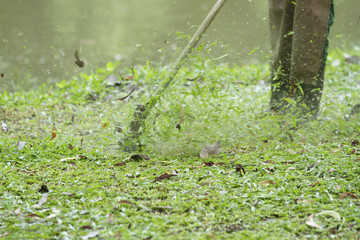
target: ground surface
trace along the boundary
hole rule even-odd
[[[148,120],[147,129],[141,140],[145,147],[144,153],[152,159],[147,159],[121,151],[119,144],[127,131],[132,109],[139,103],[145,103],[160,80],[165,76],[167,69],[154,69],[147,66],[135,68],[135,72],[120,70],[111,64],[91,75],[83,74],[71,80],[62,82],[51,88],[45,87],[25,93],[0,93],[0,119],[2,123],[0,134],[0,238],[9,239],[249,239],[356,239],[360,237],[360,180],[360,159],[359,152],[360,128],[359,115],[350,115],[351,108],[360,101],[358,93],[360,89],[359,64],[345,62],[340,52],[332,52],[330,58],[321,113],[317,121],[304,122],[293,116],[282,117],[266,113],[269,99],[268,71],[266,66],[221,66],[217,63],[195,59],[191,67],[181,70],[176,84],[169,90]],[[222,153],[218,156],[201,159],[199,153],[203,147],[219,140],[222,144]],[[125,96],[130,90],[129,81],[139,84],[133,95],[124,101],[117,99]],[[121,80],[122,86],[108,86],[111,73]],[[175,128],[180,121],[181,129]]]

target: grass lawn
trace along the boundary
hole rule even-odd
[[[135,67],[133,71],[120,68],[113,62],[91,74],[81,74],[72,79],[26,92],[0,93],[0,119],[2,126],[0,133],[0,239],[332,239],[360,239],[360,233],[360,154],[360,114],[350,115],[351,108],[360,102],[360,63],[348,63],[340,51],[332,51],[329,56],[321,113],[317,121],[304,122],[294,116],[279,116],[267,114],[270,90],[268,65],[235,66],[193,57],[190,64],[180,70],[175,84],[170,87],[147,121],[147,127],[141,139],[147,159],[122,151],[120,145],[126,133],[136,104],[145,104],[162,78],[166,75],[168,68],[155,68],[148,65]],[[221,140],[222,150],[220,155],[200,159],[199,154],[203,147]],[[119,100],[130,91],[130,82],[139,85],[132,95],[124,100]],[[360,55],[360,49],[353,49],[348,54]],[[121,79],[115,86],[111,79]],[[175,128],[180,121],[181,129]]]

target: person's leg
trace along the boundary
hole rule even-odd
[[[320,108],[320,102],[323,90],[324,82],[324,78],[329,44],[329,36],[330,28],[333,24],[335,20],[335,16],[334,5],[333,0],[332,0],[330,8],[327,33],[323,52],[322,56],[322,60],[319,73],[317,77],[317,81],[316,84],[306,84],[304,83],[300,85],[302,89],[303,93],[303,97],[299,103],[299,108],[302,108],[305,114],[309,113],[311,118],[316,118]]]
[[[273,58],[273,62],[271,66],[271,91],[270,108],[275,111],[281,110],[284,106],[284,100],[289,94],[291,87],[289,80],[292,46],[292,34],[291,34],[293,27],[293,18],[295,6],[290,0],[269,0],[269,14],[270,30],[271,46],[274,57]]]
[[[330,3],[325,0],[316,0],[313,6],[304,5],[304,1],[297,1],[298,5],[289,0],[283,0],[282,15],[278,13],[274,14],[275,10],[279,11],[280,8],[274,8],[275,4],[274,1],[279,5],[279,1],[274,0],[269,0],[269,10],[271,44],[274,56],[274,60],[271,70],[271,93],[270,108],[278,112],[287,113],[290,109],[290,105],[283,99],[290,98],[294,100],[298,103],[295,110],[299,114],[311,113],[312,117],[316,117],[319,109],[319,105],[322,93],[327,52],[328,44],[328,40],[325,41],[326,25],[318,23],[319,27],[313,25],[318,17],[323,20],[328,19],[327,30],[329,33],[329,28],[334,19],[333,3],[331,7],[330,17],[329,12],[325,8],[330,6]],[[314,69],[307,65],[307,61],[321,62],[316,73],[312,78],[317,80],[308,82],[298,81],[296,77],[302,78],[301,73],[308,71],[311,73]],[[308,51],[305,59],[301,53],[305,53],[308,44],[310,48],[318,49],[320,47],[324,48],[321,54],[312,54],[316,51]],[[305,32],[303,36],[301,33],[304,25],[308,25],[312,32],[311,33]],[[309,19],[307,14],[301,13],[304,11],[310,14],[316,5],[315,13]],[[281,16],[281,25],[279,26],[273,23],[279,23],[279,16]],[[305,66],[298,71],[301,64]],[[294,75],[293,71],[301,74]],[[278,41],[278,45],[274,44],[274,41]],[[274,16],[278,19],[273,21]],[[300,52],[299,49],[305,49]],[[324,35],[319,33],[324,32]],[[299,32],[294,33],[295,30]]]

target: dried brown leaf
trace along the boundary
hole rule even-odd
[[[205,166],[211,166],[215,165],[215,163],[211,161],[204,161],[203,164]]]
[[[339,197],[339,199],[344,199],[342,198],[348,197],[356,199],[358,199],[358,198],[354,193],[348,192],[344,192],[346,193],[342,193]]]
[[[164,213],[162,212],[172,211],[173,209],[172,207],[168,206],[157,206],[150,208],[153,210],[151,211],[157,212]]]
[[[46,184],[45,183],[41,185],[41,186],[38,190],[38,192],[42,193],[46,193],[50,191],[49,190]]]
[[[75,59],[76,59],[75,61],[76,65],[80,67],[80,68],[84,67],[84,61],[80,59],[79,54],[80,53],[76,50],[74,54]]]
[[[68,145],[68,147],[72,152],[73,148],[73,147],[71,143]]]
[[[123,79],[123,80],[128,81],[133,80],[134,76],[132,75],[127,75],[129,76],[125,76]]]
[[[205,166],[204,162],[203,164],[202,164],[198,166],[190,166],[188,167],[197,168],[201,168]]]
[[[152,182],[160,181],[161,180],[170,178],[174,176],[177,176],[177,174],[170,174],[167,173],[163,174],[155,178],[156,179]]]
[[[80,229],[92,229],[93,227],[89,225],[83,225],[85,226],[81,226]]]
[[[274,169],[270,168],[266,168],[267,171],[274,173],[276,171]]]
[[[320,162],[321,161],[317,161],[315,162],[310,165],[306,166],[306,170],[308,171],[313,168],[318,167],[318,166]]]
[[[57,135],[55,127],[53,127],[52,130],[52,136],[50,140],[48,141],[52,141]]]
[[[355,147],[359,145],[359,140],[356,139],[352,141],[351,144],[351,145]]]
[[[239,164],[238,163],[235,167],[236,172],[239,172],[245,175],[246,172],[243,166]]]
[[[183,106],[180,106],[181,110],[181,116],[179,121],[176,126],[176,128],[180,130],[181,128],[181,123],[183,122],[184,116],[184,111],[182,107]]]
[[[135,204],[129,201],[125,200],[122,200],[117,203],[122,204],[127,204],[138,208],[139,207]]]
[[[126,162],[122,162],[114,164],[114,166],[125,166],[126,164]]]
[[[352,149],[353,150],[349,153],[352,154],[357,154],[357,148],[356,148]]]
[[[271,181],[263,181],[259,183],[262,185],[268,185],[273,184],[271,185],[277,184],[275,182]]]
[[[321,182],[317,181],[316,182],[310,185],[310,187],[314,187],[320,183]]]
[[[141,160],[149,160],[151,159],[148,155],[144,154],[137,154],[133,155],[129,158],[136,161]]]
[[[297,162],[295,161],[284,161],[280,163],[287,165],[288,164],[293,164]]]
[[[119,124],[115,126],[115,131],[119,133],[122,133],[123,132],[122,128],[120,124]]]

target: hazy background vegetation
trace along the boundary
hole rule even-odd
[[[44,82],[54,83],[83,71],[89,72],[99,67],[105,66],[106,62],[119,60],[122,67],[127,68],[146,63],[149,59],[152,65],[162,65],[170,63],[178,53],[178,48],[182,48],[188,39],[179,37],[185,34],[192,35],[216,0],[199,1],[189,0],[133,0],[129,1],[109,0],[100,1],[92,0],[50,0],[0,0],[1,5],[0,12],[0,72],[4,73],[4,77],[0,79],[0,90],[12,91],[33,88]],[[267,1],[261,0],[230,0],[226,4],[204,38],[203,42],[208,43],[217,42],[212,48],[211,58],[221,57],[220,62],[230,62],[242,64],[259,61],[266,61],[268,54],[268,16]],[[344,48],[360,44],[360,18],[357,6],[358,0],[336,0],[336,23],[332,29],[331,37],[332,41],[332,48],[337,47]],[[79,69],[74,63],[74,53],[75,49],[80,49],[80,56],[85,60],[85,69]],[[248,54],[254,49],[258,49],[252,55]]]

